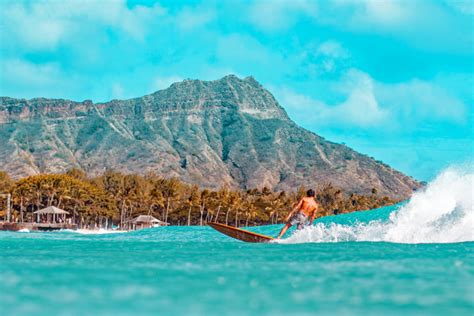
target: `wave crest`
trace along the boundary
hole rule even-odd
[[[321,223],[296,232],[291,237],[281,242],[288,243],[320,242],[361,241],[378,241],[402,243],[448,243],[470,241],[474,241],[474,209],[473,205],[474,189],[474,175],[472,165],[470,165],[467,171],[457,168],[448,168],[439,175],[423,190],[415,193],[408,203],[391,213],[388,221],[376,220],[365,223],[358,223],[351,225],[345,225],[334,223],[327,224]]]

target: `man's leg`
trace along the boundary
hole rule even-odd
[[[309,226],[311,226],[310,221],[308,220],[303,222],[298,223],[297,230],[302,230]]]
[[[280,239],[292,225],[291,224],[289,221],[282,229],[277,238],[278,239]]]

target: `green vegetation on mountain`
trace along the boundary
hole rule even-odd
[[[114,100],[104,103],[94,103],[90,101],[76,102],[68,100],[38,98],[29,100],[0,97],[0,167],[16,179],[30,175],[45,173],[61,173],[73,168],[84,170],[89,176],[98,176],[108,169],[144,175],[151,172],[165,178],[176,178],[184,182],[215,190],[225,186],[235,190],[267,187],[273,191],[291,191],[301,186],[316,187],[329,182],[349,193],[370,195],[372,188],[394,199],[406,199],[420,185],[417,181],[372,158],[357,152],[344,145],[331,142],[296,125],[270,93],[251,77],[243,79],[232,75],[213,81],[187,80],[173,84],[168,88],[143,97],[126,100]]]

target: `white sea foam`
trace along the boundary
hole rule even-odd
[[[95,230],[85,229],[79,229],[75,230],[62,230],[80,234],[87,235],[92,235],[111,234],[121,233],[125,233],[128,231],[118,230],[111,230],[99,229]]]
[[[473,164],[462,168],[452,167],[445,170],[423,190],[415,193],[407,204],[391,214],[388,221],[373,221],[364,224],[348,225],[335,224],[325,225],[321,223],[297,232],[287,239],[280,242],[287,243],[321,242],[356,241],[381,241],[401,243],[447,243],[469,241],[474,241],[474,208],[473,204],[474,190],[474,179]]]

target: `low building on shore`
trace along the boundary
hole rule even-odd
[[[49,206],[34,212],[37,217],[36,223],[34,223],[34,227],[38,230],[47,230],[70,229],[77,229],[77,224],[73,223],[71,218],[68,218],[69,212],[54,206]]]
[[[164,222],[150,215],[140,215],[135,218],[129,222],[131,231],[132,230],[136,230],[161,226],[166,226],[170,224],[165,222]]]

